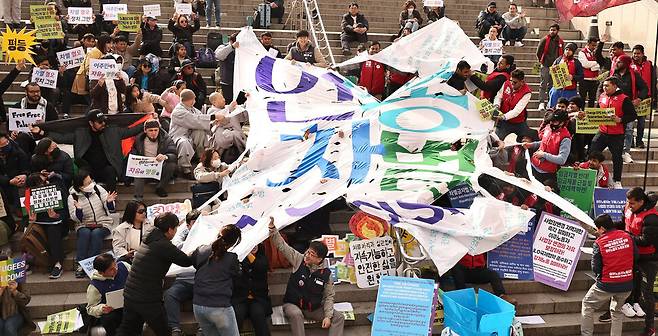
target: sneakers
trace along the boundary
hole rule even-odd
[[[348,56],[352,54],[350,50],[348,49],[343,49],[342,52],[343,55]]]
[[[622,183],[619,181],[615,181],[614,183],[613,181],[612,187],[613,185],[613,189],[622,189],[623,187],[622,188]]]
[[[622,157],[624,163],[627,164],[633,163],[633,160],[630,154],[630,153],[627,152],[623,154]]]
[[[178,328],[173,328],[171,332],[171,336],[182,336],[186,335],[182,332],[182,330]]]
[[[522,47],[525,45],[520,41],[516,41],[518,42],[515,42],[514,46],[517,47]]]
[[[164,188],[157,188],[156,187],[155,192],[159,197],[168,197],[168,194]]]
[[[60,278],[63,272],[61,265],[58,262],[52,269],[49,276],[49,279],[56,279]]]
[[[637,315],[631,304],[627,303],[626,303],[622,306],[621,311],[626,317],[631,318]]]
[[[637,317],[644,317],[646,314],[643,310],[639,304],[640,303],[634,303],[633,305],[633,309],[635,312]]]
[[[86,274],[81,266],[78,265],[75,271],[75,277],[78,278],[82,278],[86,277]]]
[[[634,147],[641,149],[645,149],[646,147],[644,143],[645,142],[640,141],[638,142],[636,142],[636,146]]]
[[[540,103],[538,107],[539,110],[541,111],[545,110],[545,105],[544,103]]]
[[[601,322],[611,322],[611,314],[609,310],[599,316],[598,320]]]
[[[206,29],[210,29],[212,27],[207,23],[205,26]]]
[[[651,328],[651,329],[646,330],[639,334],[641,336],[655,336],[655,329]]]

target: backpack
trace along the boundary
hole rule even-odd
[[[47,249],[47,236],[43,228],[39,225],[34,223],[30,223],[27,228],[20,242],[20,247],[34,257],[35,264],[39,266],[49,266],[49,255]]]
[[[206,42],[207,48],[208,48],[214,52],[219,46],[223,44],[223,37],[222,33],[216,32],[209,32],[207,35],[207,44]]]
[[[196,56],[197,60],[196,61],[196,66],[200,68],[217,68],[217,62],[215,56],[214,50],[207,48],[201,48],[197,51]]]
[[[202,205],[221,190],[221,185],[217,182],[209,182],[207,183],[198,183],[191,186],[190,189],[192,193],[192,208],[195,209]]]

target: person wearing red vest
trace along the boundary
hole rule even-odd
[[[566,87],[558,89],[554,87],[549,90],[549,107],[553,109],[558,99],[563,97],[567,99],[577,95],[577,85],[584,79],[583,74],[584,72],[583,67],[579,60],[574,56],[577,49],[577,44],[570,42],[565,47],[563,55],[559,57],[554,61],[553,65],[557,65],[561,63],[566,63],[569,71],[569,78],[572,84]]]
[[[633,272],[634,260],[637,256],[637,249],[631,237],[627,232],[616,229],[610,215],[604,214],[597,217],[594,221],[599,236],[593,244],[592,270],[596,277],[596,283],[592,285],[582,300],[582,312],[581,336],[592,336],[594,327],[593,315],[596,309],[611,299],[610,310],[612,321],[610,335],[621,335],[623,317],[621,307],[633,288],[634,280]]]
[[[640,74],[647,87],[647,97],[652,98],[651,107],[655,106],[656,99],[654,98],[656,83],[656,73],[653,64],[646,57],[644,53],[644,47],[641,45],[635,45],[633,48],[633,54],[632,58],[631,69]],[[635,141],[635,146],[638,148],[645,148],[643,140],[645,125],[645,117],[638,117],[637,131]]]
[[[503,86],[510,78],[510,72],[515,69],[514,56],[509,54],[505,54],[498,60],[496,68],[492,73],[487,76],[486,81],[482,81],[478,76],[470,76],[471,81],[479,88],[481,89],[481,98],[486,99],[493,103],[495,97]]]
[[[388,67],[386,75],[387,76],[386,87],[386,95],[387,97],[391,95],[400,88],[408,82],[415,76],[413,73],[401,72],[396,69],[392,67]]]
[[[578,54],[578,59],[583,66],[584,76],[583,81],[580,82],[578,91],[580,96],[586,101],[588,107],[594,107],[596,99],[599,80],[598,79],[600,71],[600,65],[597,61],[596,51],[599,38],[597,37],[590,37],[585,47],[582,48]]]
[[[615,113],[611,118],[615,120],[615,125],[600,125],[599,130],[592,140],[590,152],[596,151],[603,152],[604,149],[608,148],[612,154],[613,168],[613,188],[621,188],[621,181],[623,166],[623,160],[622,156],[623,152],[625,125],[636,119],[636,112],[630,98],[619,89],[619,78],[613,76],[607,78],[603,84],[604,91],[599,98],[599,108],[615,108]]]
[[[383,98],[385,86],[386,69],[384,64],[373,60],[367,60],[362,65],[358,85],[366,88],[369,93],[379,99]],[[380,43],[374,40],[370,45],[368,51],[369,55],[374,55],[380,51]]]
[[[527,106],[531,97],[531,90],[524,80],[525,76],[524,71],[517,69],[510,73],[510,80],[506,81],[501,90],[499,90],[494,99],[494,104],[502,113],[497,116],[496,135],[503,141],[507,135],[514,133],[517,135],[526,134],[528,129],[527,121]]]
[[[613,43],[609,51],[610,52],[610,56],[607,60],[610,62],[609,75],[610,76],[614,75],[616,71],[616,65],[618,61],[620,56],[625,55],[624,48],[624,43],[620,41],[616,41],[618,42]]]
[[[537,61],[542,64],[540,75],[539,102],[539,110],[544,110],[546,97],[550,88],[552,87],[552,80],[549,69],[552,64],[554,63],[555,59],[563,54],[564,42],[558,35],[560,28],[558,24],[552,24],[549,28],[549,34],[541,39],[536,51]]]
[[[559,168],[566,163],[571,149],[571,136],[566,126],[569,120],[568,113],[564,110],[555,110],[549,118],[549,127],[545,127],[543,131],[543,135],[540,135],[540,141],[532,143],[524,143],[524,147],[530,149],[539,149],[533,153],[531,160],[531,165],[533,174],[538,181],[543,182],[549,180],[556,180],[556,174]]]
[[[602,152],[592,151],[588,156],[588,161],[577,164],[574,168],[583,169],[591,169],[597,172],[596,185],[597,187],[606,188],[609,186],[609,171],[607,167],[603,162],[605,161],[605,157]]]
[[[516,306],[517,302],[518,301],[507,295],[501,279],[496,271],[491,270],[487,268],[486,255],[484,254],[479,254],[474,256],[466,254],[450,271],[454,279],[455,289],[462,289],[466,288],[466,283],[479,284],[483,284],[490,283],[494,294],[511,303]]]
[[[658,239],[658,212],[655,208],[658,194],[652,193],[646,194],[642,188],[636,187],[629,190],[626,194],[627,202],[623,213],[626,232],[630,234],[639,251],[639,256],[636,263],[636,270],[638,274],[634,282],[633,292],[627,301],[639,303],[639,307],[632,306],[636,311],[644,313],[645,321],[644,332],[640,335],[654,335],[655,331],[654,326],[655,300],[653,293],[653,285],[658,269],[656,246]]]

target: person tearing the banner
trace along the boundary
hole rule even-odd
[[[526,133],[529,128],[527,124],[527,106],[531,98],[532,93],[531,90],[525,81],[525,74],[521,69],[517,69],[511,72],[509,80],[505,82],[501,90],[499,90],[494,100],[494,106],[502,112],[502,114],[497,115],[496,134],[501,140],[506,138],[509,134],[514,133],[518,136]]]
[[[510,73],[515,69],[514,56],[505,53],[498,61],[495,70],[487,76],[485,83],[478,76],[471,76],[470,78],[474,85],[481,89],[481,98],[486,99],[493,103],[496,95],[504,85],[510,78]]]
[[[291,332],[293,336],[304,336],[304,319],[310,319],[320,321],[323,329],[329,329],[328,336],[342,336],[344,327],[344,315],[333,308],[335,292],[330,270],[322,265],[328,252],[327,246],[323,242],[312,241],[304,254],[298,252],[287,244],[285,242],[274,224],[274,219],[270,216],[269,229],[271,242],[292,265],[292,273],[288,281],[284,298],[283,310],[291,325]]]
[[[532,172],[534,177],[541,182],[549,180],[557,180],[557,170],[566,163],[571,149],[571,136],[566,126],[569,120],[568,114],[566,110],[554,110],[549,117],[549,127],[545,127],[539,135],[540,141],[532,143],[524,143],[524,147],[528,149],[539,149],[532,154],[531,161]]]
[[[385,84],[386,66],[379,62],[372,60],[368,60],[362,63],[358,84],[358,85],[364,87],[372,95],[381,100],[385,91]],[[380,50],[380,43],[376,41],[371,41],[368,50],[368,55],[376,55]]]
[[[549,107],[553,108],[559,98],[565,97],[564,98],[569,99],[574,96],[578,95],[577,86],[584,78],[584,74],[583,67],[580,61],[575,57],[575,53],[578,47],[575,43],[571,42],[566,44],[563,55],[556,58],[553,64],[555,66],[566,62],[569,74],[568,77],[572,84],[562,88],[558,88],[552,87],[549,92]]]

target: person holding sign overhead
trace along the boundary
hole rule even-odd
[[[516,69],[510,73],[510,80],[505,82],[501,90],[499,90],[494,99],[494,105],[503,113],[496,116],[497,121],[496,130],[496,134],[501,140],[511,133],[519,135],[526,134],[528,129],[527,121],[527,106],[531,97],[531,91],[525,80],[525,75],[522,70]]]
[[[188,19],[188,16],[175,13],[168,23],[168,28],[174,35],[172,46],[176,43],[184,44],[187,50],[187,54],[191,56],[194,55],[193,37],[194,33],[200,29],[200,22],[197,15],[193,14]],[[193,25],[190,25],[189,20],[193,20]],[[172,55],[172,51],[170,47],[170,56]]]
[[[86,310],[89,315],[100,319],[100,323],[105,330],[106,336],[114,336],[122,320],[123,314],[123,307],[113,307],[108,304],[107,293],[124,289],[131,265],[123,261],[117,262],[111,254],[107,253],[103,253],[94,258],[93,265],[94,270],[91,276],[91,281],[87,288],[86,295],[87,303]]]
[[[583,67],[579,60],[574,56],[578,46],[572,42],[566,44],[563,55],[556,58],[553,64],[555,66],[563,63],[567,64],[568,74],[566,78],[571,84],[564,87],[557,87],[555,82],[549,92],[549,107],[553,108],[557,102],[558,99],[563,97],[567,99],[577,95],[577,84],[583,80],[584,76],[584,72]]]
[[[158,19],[155,17],[145,17],[143,21],[141,26],[142,40],[142,45],[140,49],[140,55],[144,56],[150,53],[162,58],[162,49],[160,45],[163,36],[162,29],[158,25]]]

